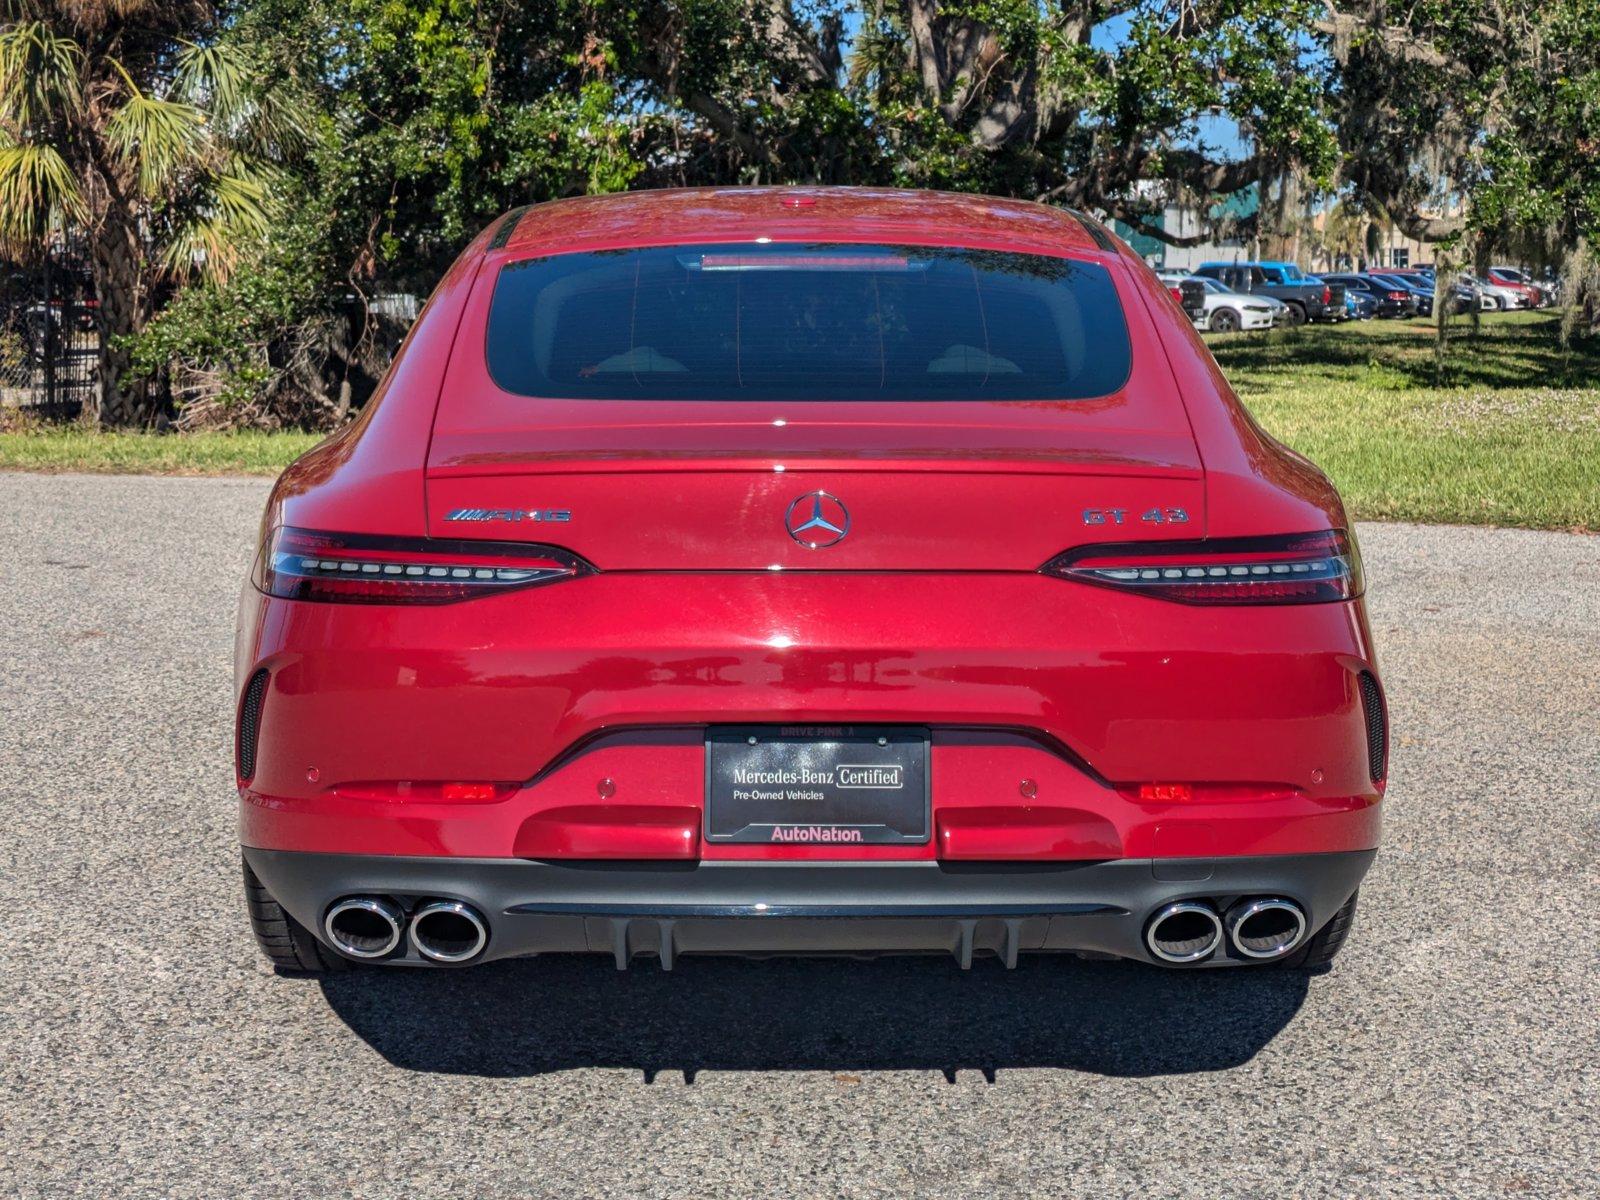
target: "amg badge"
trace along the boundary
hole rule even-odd
[[[554,509],[504,509],[458,508],[449,512],[443,519],[448,522],[490,522],[494,521],[515,522],[529,521],[558,523],[571,521],[570,510]]]

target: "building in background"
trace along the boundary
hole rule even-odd
[[[1148,264],[1157,269],[1190,270],[1208,261],[1244,261],[1255,257],[1254,238],[1217,236],[1216,231],[1241,222],[1249,226],[1259,210],[1259,188],[1253,185],[1211,206],[1203,213],[1194,205],[1168,202],[1154,219],[1155,226],[1175,237],[1205,236],[1205,240],[1192,246],[1173,246],[1155,237],[1139,232],[1123,221],[1112,220],[1112,227]]]
[[[1281,184],[1269,187],[1267,212],[1262,212],[1260,185],[1254,185],[1203,209],[1193,204],[1169,200],[1151,222],[1176,238],[1204,237],[1192,246],[1174,246],[1116,219],[1110,225],[1148,264],[1157,269],[1190,270],[1207,261],[1293,260],[1309,271],[1359,271],[1433,264],[1434,246],[1409,237],[1398,227],[1345,204],[1342,200],[1319,199],[1295,206],[1293,188],[1286,205],[1278,190]],[[1424,215],[1448,217],[1461,215],[1458,199]],[[1144,195],[1155,199],[1159,185],[1151,183]],[[1279,221],[1273,216],[1287,207],[1292,210]]]

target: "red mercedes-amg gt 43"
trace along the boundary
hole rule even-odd
[[[858,189],[741,187],[560,200],[505,215],[469,246],[439,285],[362,416],[288,468],[271,493],[237,627],[237,771],[247,903],[261,947],[280,968],[319,971],[357,962],[436,967],[555,952],[590,952],[672,966],[679,955],[948,953],[959,961],[1053,951],[1195,967],[1323,966],[1341,947],[1378,840],[1388,738],[1355,538],[1324,474],[1252,423],[1178,305],[1141,261],[1097,222],[1070,210],[975,196]]]

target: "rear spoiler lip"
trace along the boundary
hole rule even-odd
[[[1203,479],[1206,471],[1198,465],[1132,459],[1119,461],[1102,458],[976,458],[965,460],[908,457],[871,459],[824,457],[809,459],[785,456],[785,469],[790,472],[821,472],[855,474],[937,473],[941,474],[1105,476],[1119,478],[1148,478],[1197,481]],[[710,457],[657,455],[650,458],[611,457],[606,458],[553,454],[493,460],[486,456],[468,456],[430,466],[425,474],[432,479],[494,477],[526,475],[636,475],[642,473],[771,473],[771,456]]]

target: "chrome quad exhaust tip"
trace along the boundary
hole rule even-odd
[[[1153,916],[1146,930],[1145,941],[1151,953],[1160,961],[1177,964],[1198,962],[1213,954],[1222,944],[1224,934],[1222,921],[1211,906],[1197,901],[1183,901],[1167,904]]]
[[[391,902],[378,897],[354,896],[342,899],[330,907],[324,918],[323,927],[328,940],[341,953],[354,959],[371,960],[384,958],[393,952],[400,944],[404,922],[404,913]]]
[[[1256,960],[1269,960],[1283,957],[1295,949],[1306,936],[1307,923],[1304,911],[1295,902],[1282,898],[1264,897],[1239,901],[1229,909],[1226,916],[1226,925],[1230,943],[1241,956]]]
[[[433,962],[455,964],[467,962],[482,952],[487,943],[488,931],[483,917],[471,906],[460,902],[437,900],[421,905],[413,915],[409,930],[410,943],[421,956]]]

